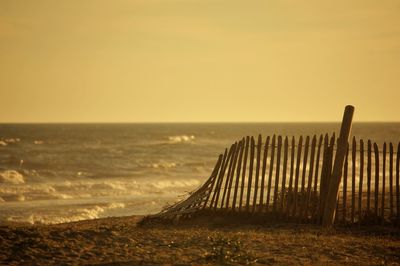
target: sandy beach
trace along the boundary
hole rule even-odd
[[[109,218],[54,225],[31,225],[3,224],[0,228],[0,265],[68,265],[72,264],[85,265],[218,265],[222,264],[283,265],[400,265],[400,230],[395,228],[375,227],[340,228],[325,230],[313,225],[280,224],[262,225],[241,225],[215,219],[207,223],[207,219],[187,220],[177,224],[163,225],[158,224],[141,226],[137,223],[143,218],[138,216]]]

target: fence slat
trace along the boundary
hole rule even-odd
[[[299,220],[301,220],[303,216],[304,209],[306,196],[305,189],[306,172],[307,168],[308,155],[309,149],[310,138],[308,135],[306,138],[303,161],[302,166],[301,184],[299,208]]]
[[[218,173],[222,155],[220,155],[215,166],[214,167],[212,172],[209,178],[204,182],[202,186],[191,194],[188,199],[193,203],[189,205],[187,205],[187,208],[204,208],[210,195],[212,191],[213,182],[214,182]]]
[[[229,150],[229,154],[227,149],[226,148],[225,150],[220,170],[218,174],[218,178],[216,181],[216,182],[212,199],[210,203],[210,208],[212,208],[214,207],[216,202],[217,202],[217,197],[219,190],[219,186],[224,174],[228,160],[229,160],[230,152]]]
[[[329,173],[328,165],[329,155],[329,149],[328,134],[326,134],[324,138],[324,139],[323,162],[321,171],[320,186],[320,198],[318,204],[318,221],[316,222],[320,223],[321,221],[324,209],[325,199],[326,193],[325,188],[326,188],[325,184],[327,181],[327,177]]]
[[[281,193],[280,212],[283,213],[284,211],[284,205],[286,193],[286,180],[287,170],[288,152],[288,146],[289,148],[288,142],[288,138],[286,135],[284,142],[284,150],[283,167],[282,178]]]
[[[374,143],[375,162],[375,175],[374,202],[374,211],[375,217],[376,219],[379,215],[379,209],[378,211],[379,205],[379,152],[377,143]]]
[[[267,212],[269,209],[270,198],[271,190],[271,185],[273,173],[273,169],[275,152],[275,147],[276,137],[274,134],[272,138],[271,149],[270,166],[269,171],[269,175],[267,193],[266,208],[265,208]]]
[[[279,183],[280,173],[280,166],[281,156],[282,142],[282,138],[283,137],[279,136],[278,137],[277,155],[276,168],[275,183],[274,190],[273,209],[273,210],[275,213],[277,208],[278,192]]]
[[[346,222],[347,203],[347,188],[348,170],[348,161],[349,149],[349,145],[348,145],[345,157],[344,165],[343,182],[343,196],[342,209],[343,207],[342,214],[342,221],[345,222]]]
[[[316,136],[314,135],[312,139],[311,149],[310,162],[309,172],[308,179],[307,192],[306,190],[307,196],[305,200],[305,204],[303,217],[304,219],[308,219],[309,205],[310,205],[311,197],[311,193],[312,189],[311,187],[313,179],[314,163],[315,156],[316,140]]]
[[[289,186],[287,199],[286,210],[286,216],[289,217],[292,206],[293,196],[293,182],[294,168],[295,150],[296,145],[295,144],[295,139],[293,135],[291,142],[291,156],[290,167]]]
[[[245,147],[245,139],[243,138],[240,142],[239,149],[240,149],[238,162],[236,171],[236,175],[235,188],[233,198],[232,206],[232,210],[235,211],[237,202],[238,191],[239,187],[240,177],[242,165],[243,152]]]
[[[322,143],[324,139],[324,138],[323,134],[319,136],[318,145],[317,158],[315,164],[314,184],[314,191],[313,196],[314,202],[313,206],[312,215],[313,221],[316,221],[317,218],[319,205],[321,190],[318,190],[318,179],[320,184],[321,182],[321,177],[319,174],[319,168],[321,157],[321,153]],[[322,160],[324,156],[324,155],[322,151]],[[322,173],[322,163],[321,165],[321,175]]]
[[[328,164],[327,162],[328,168],[328,174],[326,177],[326,181],[324,185],[325,185],[324,191],[326,191],[324,206],[324,212],[323,216],[325,214],[328,202],[328,194],[329,192],[332,175],[332,171],[334,156],[334,147],[336,139],[335,134],[333,133],[330,139],[330,142],[328,151]],[[336,209],[338,206],[338,201],[335,207],[331,206]],[[335,216],[335,220],[337,218],[336,214]]]
[[[264,191],[266,190],[265,185],[265,177],[267,164],[268,152],[268,151],[270,139],[269,135],[266,139],[266,141],[264,147],[263,161],[262,170],[261,186],[260,195],[260,199],[259,201],[261,206],[263,206],[264,202]],[[262,209],[264,209],[263,207]]]
[[[371,197],[370,199],[371,187],[371,150],[371,142],[372,141],[368,140],[367,153],[367,213],[371,212],[370,211],[370,203]]]
[[[315,167],[313,194],[313,204],[312,215],[313,219],[315,219],[317,214],[319,198],[318,195],[318,187],[319,171],[320,159],[320,155],[323,138],[323,137],[324,136],[320,135],[318,143],[317,155]]]
[[[232,159],[230,161],[227,176],[226,174],[224,189],[223,195],[221,201],[220,207],[223,208],[224,206],[225,199],[228,187],[229,182],[231,178],[231,173],[234,169],[233,170],[234,166],[235,158],[237,157],[236,155],[237,145],[238,145],[236,141],[233,147]]]
[[[245,184],[245,178],[247,166],[248,153],[249,147],[249,136],[247,136],[246,139],[245,149],[244,156],[242,172],[241,188],[239,204],[239,213],[242,209],[243,203],[244,190]]]
[[[229,204],[231,201],[233,205],[233,201],[231,199],[232,187],[233,181],[235,178],[236,165],[237,165],[241,148],[242,144],[242,143],[241,139],[237,144],[236,146],[235,155],[233,162],[231,174],[230,173],[228,188],[225,203],[225,208],[228,209],[229,209]]]
[[[384,222],[385,218],[385,197],[386,173],[386,154],[387,146],[386,141],[383,145],[383,153],[382,176],[382,186],[381,205],[381,209],[382,223]]]
[[[254,162],[255,144],[254,139],[255,138],[251,137],[250,154],[249,174],[248,181],[247,197],[246,204],[246,211],[249,212],[251,191],[252,185],[253,167]]]
[[[396,211],[397,219],[398,221],[400,218],[400,190],[399,186],[400,180],[399,171],[400,173],[400,143],[399,141],[398,145],[396,163],[396,207],[397,213]]]
[[[326,227],[334,226],[333,225],[335,218],[335,208],[337,205],[337,199],[338,197],[340,184],[342,176],[343,165],[348,145],[354,111],[354,107],[350,105],[346,105],[342,121],[339,137],[337,144],[337,148],[335,156],[332,174],[327,195],[327,201],[324,212],[323,221],[323,225]]]
[[[355,203],[356,179],[356,153],[357,145],[355,137],[353,137],[352,146],[352,193],[351,202],[352,200],[351,209],[351,223],[354,223],[355,221]]]
[[[259,185],[258,187],[259,181],[260,168],[261,152],[262,142],[261,135],[259,135],[258,138],[257,148],[256,165],[255,184],[254,193],[253,206],[252,210],[253,212],[256,210],[257,206],[257,200]]]
[[[207,207],[207,204],[212,193],[214,188],[214,186],[216,183],[216,181],[218,178],[219,171],[221,171],[221,169],[223,166],[223,156],[224,155],[220,154],[216,165],[213,172],[214,176],[211,182],[210,186],[210,190],[207,196],[203,206],[203,209]]]
[[[389,200],[390,216],[390,220],[394,219],[393,218],[393,196],[393,145],[391,141],[389,147],[390,152],[389,159]]]
[[[229,209],[230,198],[231,198],[232,185],[234,177],[236,166],[238,159],[239,154],[241,147],[241,142],[240,140],[236,147],[234,159],[232,167],[232,169],[229,180],[229,184],[228,187],[225,207],[228,209]]]
[[[358,213],[359,221],[363,220],[362,219],[362,206],[363,190],[363,186],[364,168],[364,143],[363,139],[360,139],[360,165],[359,184],[359,189],[358,208]]]
[[[298,187],[300,170],[300,166],[302,149],[302,144],[303,138],[301,135],[299,139],[297,154],[296,167],[295,177],[294,194],[293,212],[292,216],[296,216],[297,209],[298,195]]]
[[[217,208],[219,200],[220,193],[222,185],[226,170],[231,160],[233,153],[233,146],[232,144],[229,150],[228,155],[225,162],[224,167],[220,173],[218,183],[216,187],[215,194],[215,199],[213,200],[214,208],[215,209]]]

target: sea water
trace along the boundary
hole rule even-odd
[[[338,132],[340,127],[339,123],[228,123],[174,124],[164,123],[162,124],[0,124],[0,222],[6,221],[36,223],[58,223],[112,216],[143,215],[159,212],[164,206],[175,202],[197,188],[208,178],[219,155],[234,142],[249,134],[255,136],[260,133],[264,136],[278,134],[285,136],[301,136]],[[397,144],[400,140],[400,123],[354,123],[352,132],[357,138],[370,139],[381,145],[385,141]]]

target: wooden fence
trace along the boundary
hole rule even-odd
[[[269,136],[263,139],[260,134],[257,138],[251,137],[246,137],[235,143],[220,156],[209,179],[187,199],[167,209],[161,214],[165,216],[173,216],[191,213],[203,210],[225,211],[231,213],[265,214],[277,219],[292,220],[303,222],[321,223],[326,201],[332,170],[333,161],[336,151],[336,138],[334,134],[330,136],[302,136],[297,139],[293,137]],[[380,146],[372,141],[357,140],[354,137],[348,147],[345,159],[336,210],[335,223],[397,223],[400,219],[399,165],[400,157],[400,144],[386,143]]]
[[[381,224],[385,223],[400,224],[400,197],[399,192],[400,142],[396,149],[393,143],[383,143],[381,150],[377,143],[367,140],[357,141],[355,137],[349,142],[349,137],[354,110],[354,106],[346,106],[338,140],[334,134],[328,135],[298,137],[267,136],[264,140],[260,134],[257,138],[247,136],[236,142],[220,156],[209,179],[186,199],[173,205],[155,216],[169,218],[204,211],[259,215],[278,220],[291,220],[299,222],[311,222],[328,226],[338,223]]]

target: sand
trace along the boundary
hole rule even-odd
[[[324,230],[317,226],[289,224],[251,225],[232,224],[228,222],[207,222],[207,218],[200,221],[189,220],[177,224],[137,226],[140,216],[107,218],[55,225],[27,225],[9,224],[0,226],[0,265],[7,265],[161,265],[219,265],[223,264],[280,265],[390,265],[400,265],[400,229],[392,227],[359,227]]]

